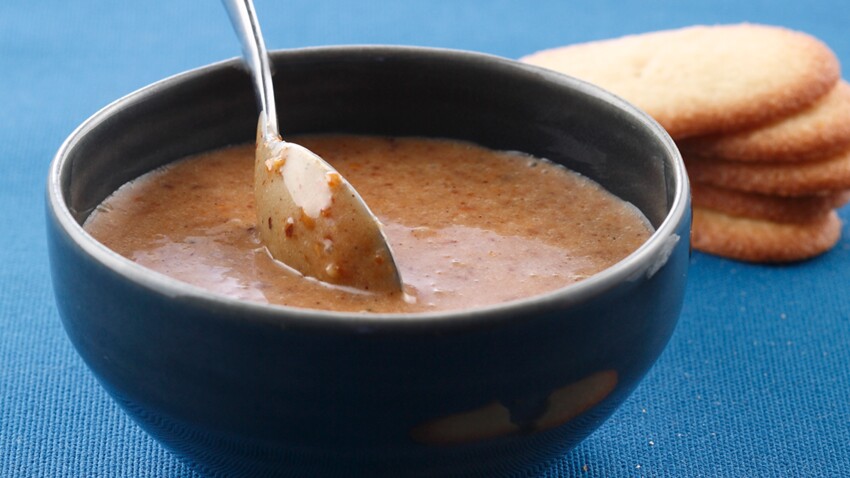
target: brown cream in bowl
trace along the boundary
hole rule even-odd
[[[626,257],[648,239],[653,229],[637,209],[604,190],[595,183],[560,166],[522,154],[494,151],[464,142],[433,139],[324,135],[299,137],[296,141],[323,157],[351,182],[383,224],[404,283],[406,295],[380,294],[330,286],[304,277],[271,258],[259,240],[254,208],[253,181],[254,145],[236,146],[188,158],[149,173],[121,187],[98,207],[83,227],[110,249],[148,268],[211,291],[244,300],[306,308],[358,312],[426,312],[481,307],[553,291],[601,271]]]

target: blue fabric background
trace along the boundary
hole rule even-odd
[[[0,477],[194,477],[198,475],[138,429],[106,395],[75,353],[62,330],[52,296],[45,245],[43,192],[48,164],[59,145],[78,123],[112,100],[165,76],[239,54],[238,45],[217,0],[96,1],[3,0],[0,4],[0,264]],[[847,292],[850,261],[850,232],[845,225],[844,238],[833,251],[813,261],[781,268],[747,265],[694,253],[684,313],[668,348],[635,393],[597,432],[539,476],[547,477],[676,476],[849,476],[850,470],[850,297]],[[568,43],[699,23],[758,22],[782,25],[812,33],[826,41],[845,63],[850,63],[850,4],[845,0],[810,2],[788,1],[554,1],[375,0],[364,2],[300,0],[256,1],[270,48],[351,43],[409,44],[477,50],[509,57]],[[850,222],[850,208],[843,209],[842,218]]]

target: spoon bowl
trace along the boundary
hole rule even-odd
[[[244,61],[251,75],[261,112],[258,123],[254,186],[259,236],[272,257],[302,274],[330,284],[354,288],[371,292],[401,294],[402,284],[391,250],[379,221],[350,183],[322,158],[302,146],[282,140],[279,132],[269,58],[252,0],[222,0],[242,46]]]

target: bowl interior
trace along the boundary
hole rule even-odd
[[[507,60],[469,53],[409,48],[369,47],[346,47],[330,49],[309,49],[272,53],[282,135],[325,132],[426,136],[463,139],[499,150],[517,150],[557,162],[591,178],[616,195],[638,207],[656,228],[664,221],[682,187],[673,159],[677,157],[672,141],[659,141],[664,131],[627,104],[579,81]],[[82,223],[96,206],[122,184],[150,170],[184,156],[224,146],[253,141],[257,112],[249,78],[235,59],[168,79],[135,93],[100,112],[84,133],[76,135],[60,174],[63,198],[77,222]]]

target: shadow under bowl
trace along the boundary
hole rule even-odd
[[[407,47],[326,47],[272,53],[282,130],[288,134],[330,132],[457,138],[501,150],[517,150],[558,162],[592,179],[639,208],[656,228],[654,235],[628,258],[591,278],[549,294],[481,309],[414,315],[376,315],[333,313],[249,303],[219,296],[163,276],[124,259],[95,241],[79,226],[100,202],[127,181],[184,156],[253,140],[257,114],[250,80],[237,59],[204,67],[156,83],[111,104],[81,125],[61,147],[50,170],[47,193],[48,241],[55,296],[67,335],[104,388],[144,429],[171,450],[207,472],[233,476],[509,475],[543,464],[567,451],[600,425],[636,386],[666,345],[681,311],[689,253],[689,189],[682,161],[672,141],[656,123],[624,101],[578,80],[501,58],[467,52]]]

